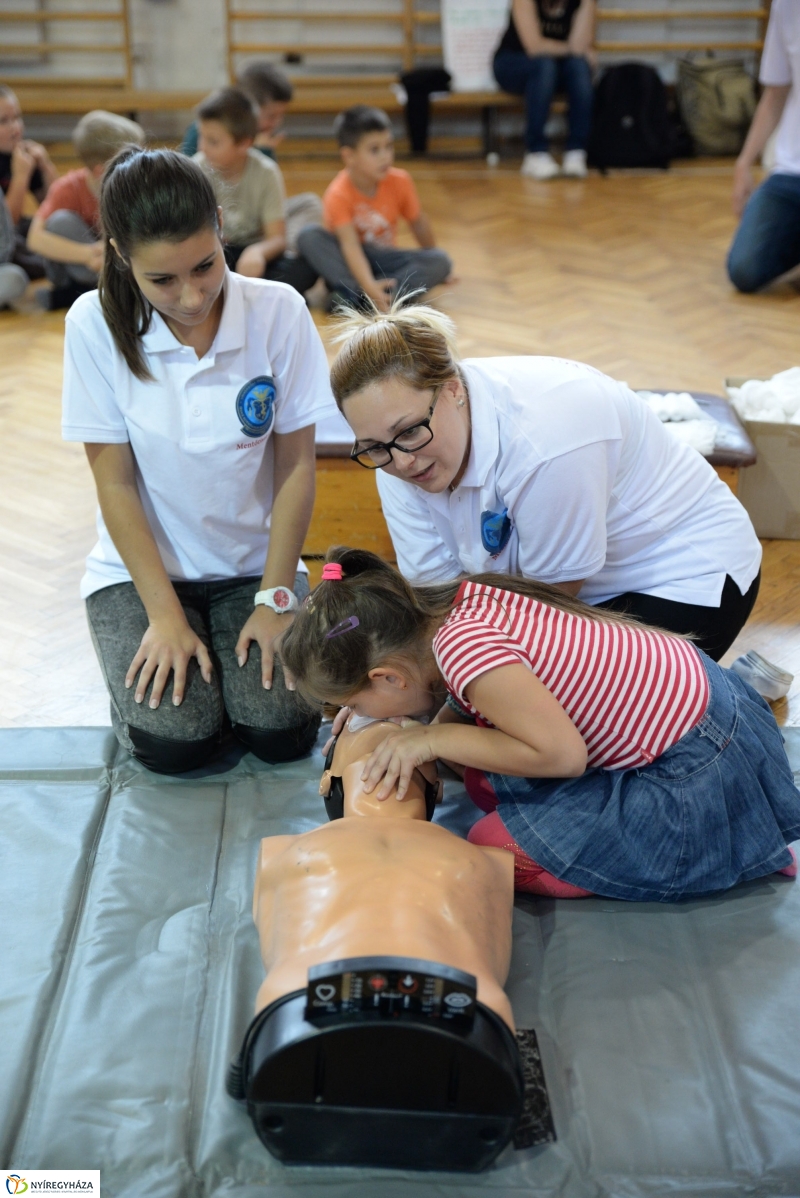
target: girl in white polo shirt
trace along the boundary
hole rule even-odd
[[[716,661],[729,647],[751,611],[758,589],[761,549],[747,513],[699,453],[673,439],[643,401],[626,386],[583,364],[544,356],[457,360],[451,321],[433,309],[395,305],[390,313],[353,314],[341,324],[343,346],[331,372],[334,396],[357,439],[352,456],[363,466],[378,470],[378,487],[400,570],[412,582],[435,582],[482,570],[504,571],[556,585],[590,604],[622,610],[660,628],[697,635],[697,644]]]
[[[176,152],[130,150],[118,154],[106,171],[101,192],[101,222],[108,241],[99,292],[86,294],[70,309],[66,324],[63,436],[84,442],[99,494],[98,541],[90,554],[82,586],[92,635],[111,698],[112,721],[120,743],[154,771],[175,773],[200,766],[214,753],[227,726],[258,756],[270,762],[289,760],[311,749],[320,720],[287,685],[272,648],[308,588],[299,557],[314,502],[314,421],[332,411],[325,354],[301,296],[287,286],[231,274],[225,266],[219,212],[211,185],[196,164]]]

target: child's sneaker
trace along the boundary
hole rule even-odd
[[[567,150],[564,155],[561,168],[563,175],[576,178],[585,178],[587,175],[587,158],[586,151],[581,149],[574,149],[572,150]]]
[[[781,669],[753,650],[736,659],[730,668],[747,682],[763,697],[773,702],[785,697],[793,681],[793,675]]]
[[[521,175],[538,180],[546,180],[558,176],[561,172],[559,165],[549,152],[525,153],[521,167]]]

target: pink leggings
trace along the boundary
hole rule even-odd
[[[560,898],[578,898],[590,896],[592,892],[558,879],[536,863],[511,836],[496,811],[498,799],[486,776],[480,771],[468,767],[465,771],[463,780],[468,794],[474,803],[487,814],[473,826],[467,839],[474,844],[505,849],[513,853],[515,858],[514,875],[515,890]],[[798,865],[795,851],[790,847],[793,863],[777,872],[793,879],[798,873]]]
[[[514,887],[519,891],[559,898],[579,898],[589,896],[592,892],[560,880],[533,861],[510,835],[495,809],[499,801],[483,772],[468,767],[464,774],[465,787],[473,802],[487,814],[473,826],[467,837],[471,843],[484,846],[501,848],[514,853]]]

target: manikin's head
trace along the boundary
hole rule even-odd
[[[338,737],[330,767],[323,774],[320,785],[320,794],[327,797],[330,793],[333,780],[340,777],[344,793],[343,818],[359,816],[387,819],[412,819],[425,821],[427,817],[425,783],[437,783],[436,763],[428,763],[413,773],[407,792],[401,801],[396,801],[396,789],[384,800],[377,800],[375,789],[370,793],[365,792],[361,776],[367,759],[389,733],[397,732],[397,724],[378,720],[355,732],[345,727]]]

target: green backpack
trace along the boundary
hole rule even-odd
[[[756,107],[755,85],[753,79],[746,71],[742,61],[714,59],[711,55],[701,59],[682,59],[678,65],[677,98],[682,118],[689,131],[698,153],[713,155],[737,155],[741,149]]]

